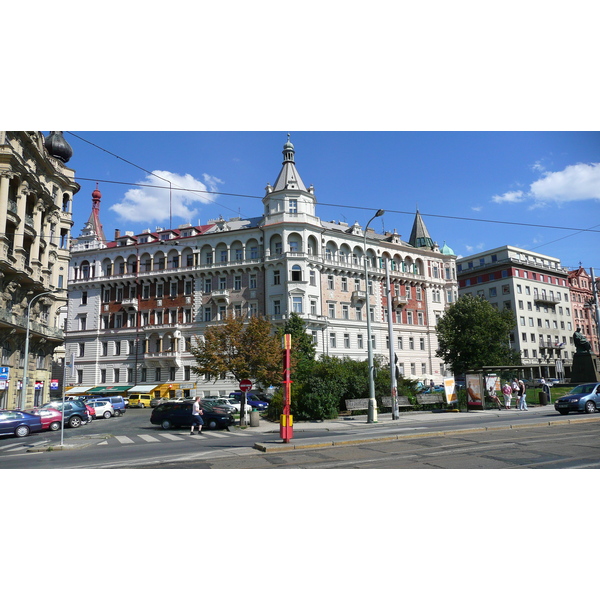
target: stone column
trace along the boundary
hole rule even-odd
[[[36,234],[31,249],[31,261],[39,262],[40,239],[43,234],[42,219],[43,213],[43,209],[44,205],[42,201],[38,201],[35,207],[34,216],[34,227]]]
[[[2,173],[0,176],[0,238],[6,234],[7,208],[8,208],[8,195],[9,189],[10,175],[6,173]]]

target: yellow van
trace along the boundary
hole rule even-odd
[[[150,394],[137,393],[133,393],[128,396],[129,402],[128,407],[136,407],[143,408],[150,407],[150,401],[152,400],[153,396]]]

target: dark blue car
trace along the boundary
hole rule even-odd
[[[246,402],[250,407],[258,409],[259,411],[267,409],[269,405],[268,402],[258,398],[255,394],[247,393],[247,398]],[[229,394],[229,398],[234,398],[240,402],[243,396],[243,392],[239,392],[233,392]]]
[[[24,437],[28,435],[32,432],[37,432],[42,431],[42,418],[20,410],[0,410],[0,435],[14,435],[17,437]]]

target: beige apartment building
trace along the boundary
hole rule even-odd
[[[72,222],[72,201],[80,186],[74,180],[74,171],[65,165],[73,153],[61,132],[52,132],[46,137],[40,132],[6,132],[0,132],[0,343],[2,351],[0,366],[0,408],[33,407],[41,404],[49,398],[51,388],[59,385],[52,375],[53,355],[56,349],[62,346],[64,337],[57,311],[66,304],[69,260],[69,241]],[[27,359],[27,380],[24,397],[22,393],[24,364]],[[27,357],[25,340],[28,323],[30,332]]]

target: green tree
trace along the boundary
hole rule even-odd
[[[203,338],[195,338],[196,345],[189,348],[196,361],[196,366],[191,368],[195,374],[208,376],[215,379],[230,374],[239,382],[244,379],[250,379],[266,387],[281,382],[282,362],[281,340],[272,330],[270,322],[263,317],[254,316],[247,320],[243,317],[230,315],[217,324],[206,328]],[[244,406],[242,406],[240,416],[243,425],[245,417]]]
[[[436,355],[444,360],[445,364],[449,365],[455,375],[462,375],[468,370],[478,369],[485,365],[498,366],[520,364],[519,354],[510,348],[509,335],[516,325],[515,315],[508,308],[498,312],[484,297],[467,295],[459,298],[446,312],[437,325],[438,342],[439,346]]]

